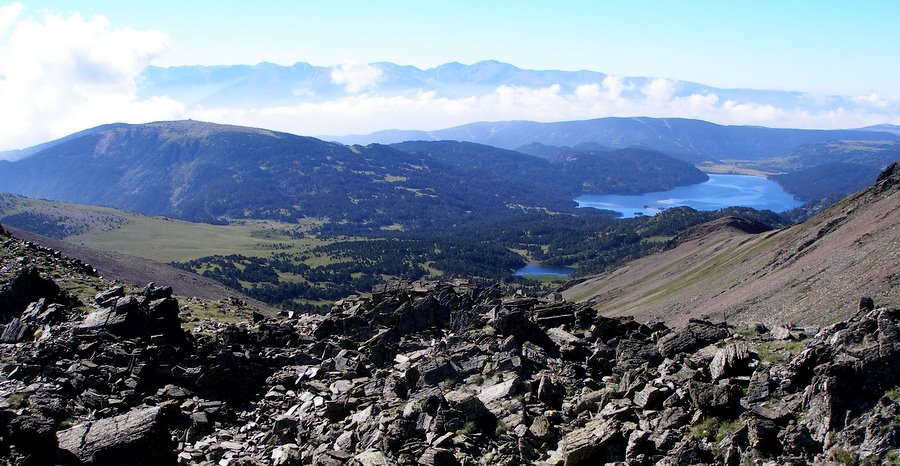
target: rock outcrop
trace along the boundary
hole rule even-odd
[[[850,320],[825,328],[803,342],[804,332],[787,329],[792,339],[778,339],[761,325],[734,328],[698,320],[678,329],[640,324],[629,318],[606,318],[588,306],[524,296],[505,297],[500,289],[463,281],[435,282],[397,282],[377,287],[371,298],[349,297],[336,303],[327,315],[261,318],[235,323],[199,321],[187,332],[179,323],[179,304],[169,289],[150,285],[141,290],[110,286],[86,304],[44,297],[25,305],[6,325],[0,352],[0,456],[18,464],[352,464],[356,465],[419,464],[435,465],[512,464],[590,465],[597,464],[822,464],[849,458],[874,464],[897,460],[900,443],[900,312],[866,305]],[[39,332],[20,332],[23,321]]]

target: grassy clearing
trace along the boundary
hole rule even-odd
[[[279,281],[283,282],[292,283],[307,283],[308,281],[302,276],[292,273],[283,272],[279,271],[277,273]]]
[[[799,341],[786,341],[776,340],[763,342],[758,345],[757,351],[763,364],[768,365],[785,364],[798,354],[800,350],[804,347],[805,342]]]
[[[276,252],[305,253],[314,247],[328,243],[313,237],[291,238],[279,232],[299,227],[293,225],[271,221],[245,221],[240,224],[222,226],[187,222],[156,217],[135,216],[131,222],[111,231],[90,232],[66,238],[69,242],[82,244],[96,249],[138,256],[162,262],[187,261],[215,254],[223,255],[236,254],[258,257],[270,256]]]
[[[224,255],[237,254],[256,257],[267,257],[279,252],[303,254],[315,247],[327,244],[333,241],[320,239],[309,233],[313,228],[328,223],[326,219],[307,218],[295,223],[289,223],[267,220],[236,220],[230,225],[213,225],[175,220],[164,217],[152,217],[110,208],[79,205],[4,195],[0,199],[0,217],[26,212],[45,216],[72,225],[71,229],[80,233],[64,238],[67,242],[88,246],[99,250],[137,256],[161,262],[183,262],[211,255]],[[320,262],[328,264],[329,258],[321,258]]]
[[[560,285],[571,279],[567,276],[551,275],[531,275],[526,277],[532,281],[536,282],[540,284],[542,288],[547,288],[547,287]]]
[[[510,251],[522,257],[527,262],[533,262],[533,259],[530,253],[525,249],[523,249],[511,248]]]
[[[643,243],[665,243],[674,238],[671,236],[664,236],[658,235],[656,236],[647,237],[640,240]]]
[[[430,277],[438,278],[443,276],[445,274],[440,270],[435,268],[433,261],[429,261],[422,265],[428,273]]]
[[[748,175],[765,177],[769,175],[777,173],[775,170],[772,170],[758,167],[744,166],[744,164],[716,163],[702,163],[696,165],[697,168],[706,173],[721,174],[729,174]]]
[[[179,303],[181,312],[182,324],[186,329],[192,329],[196,324],[193,318],[198,318],[201,320],[209,320],[229,324],[251,320],[252,310],[241,306],[237,306],[229,304],[223,301],[213,301],[194,299],[179,299]]]

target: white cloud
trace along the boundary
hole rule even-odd
[[[574,94],[577,98],[584,100],[596,100],[602,98],[604,94],[601,90],[599,84],[596,83],[592,84],[587,84],[581,85],[576,87]]]
[[[257,109],[206,108],[189,110],[187,116],[197,119],[263,127],[306,135],[366,133],[384,129],[438,129],[478,121],[520,120],[555,121],[595,118],[613,116],[627,117],[636,116],[696,118],[723,124],[762,125],[778,127],[825,128],[858,127],[886,121],[897,121],[898,113],[873,113],[861,108],[814,111],[800,108],[790,109],[772,105],[721,99],[714,92],[675,97],[673,92],[678,82],[658,80],[642,88],[641,94],[630,98],[604,83],[582,85],[567,93],[558,85],[539,88],[516,86],[500,86],[487,94],[456,98],[443,97],[432,91],[422,91],[409,95],[392,96],[375,93],[356,94],[322,102],[307,102],[296,105]]]
[[[680,109],[685,114],[694,117],[698,117],[707,115],[711,112],[715,111],[716,106],[719,101],[719,97],[712,92],[707,94],[692,94],[686,97],[678,98],[673,100],[673,106]]]
[[[675,81],[663,78],[654,78],[645,84],[645,85],[641,90],[641,92],[649,101],[658,102],[666,101],[672,98],[676,90],[676,83]]]
[[[900,97],[894,96],[895,97],[883,96],[874,92],[871,93],[863,96],[856,96],[852,97],[853,101],[860,104],[872,106],[885,109],[893,105],[894,106],[900,105]]]
[[[748,121],[756,123],[770,123],[777,122],[785,116],[785,111],[782,109],[769,104],[762,105],[751,103],[740,103],[729,100],[723,104],[722,109],[727,113],[731,114],[732,118],[738,121]]]
[[[634,89],[634,85],[630,83],[625,83],[622,77],[610,76],[609,75],[604,78],[603,82],[606,98],[613,100],[619,99],[624,91],[630,91]]]
[[[24,9],[24,5],[20,3],[12,3],[14,4],[0,6],[0,35],[1,37],[19,16]]]
[[[375,65],[367,64],[346,63],[339,66],[333,67],[330,74],[331,82],[344,87],[345,92],[355,94],[375,87],[383,73],[381,69]]]
[[[3,38],[3,59],[0,63],[0,103],[0,124],[5,129],[0,135],[0,148],[24,147],[96,125],[118,121],[139,122],[180,117],[184,108],[182,104],[163,96],[143,100],[136,98],[136,78],[149,62],[167,48],[167,37],[161,32],[113,28],[103,16],[86,19],[77,14],[63,16],[50,13],[37,19],[21,16],[22,8],[13,8],[13,14],[8,9],[0,10],[0,16],[12,18],[8,23],[9,34]]]

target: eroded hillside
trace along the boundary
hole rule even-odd
[[[735,321],[755,320],[772,323],[827,324],[846,318],[859,294],[875,296],[883,302],[900,304],[900,164],[893,164],[880,175],[875,185],[847,198],[809,221],[780,230],[762,233],[752,233],[732,228],[718,228],[691,237],[665,252],[638,260],[615,270],[584,281],[564,291],[566,299],[590,303],[605,316],[633,316],[639,320],[657,320],[673,323],[684,322],[693,317]]]

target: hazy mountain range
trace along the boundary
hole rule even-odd
[[[813,128],[858,127],[896,122],[897,100],[876,95],[856,96],[817,95],[803,92],[757,89],[728,89],[663,77],[635,77],[615,76],[596,71],[528,70],[497,61],[483,61],[472,64],[448,63],[427,70],[387,62],[317,66],[301,62],[287,67],[264,62],[259,65],[147,67],[137,79],[137,97],[143,101],[162,98],[176,103],[181,109],[169,119],[188,118],[263,127],[307,135],[342,135],[388,129],[425,130],[450,127],[480,121],[529,120],[547,122],[609,117],[673,117],[704,120],[727,124]],[[390,142],[412,139],[403,136],[379,141]]]
[[[454,62],[427,69],[385,62],[337,66],[317,66],[302,62],[287,67],[267,62],[254,65],[147,67],[139,79],[139,93],[141,97],[167,95],[189,105],[197,104],[209,107],[243,105],[266,106],[277,105],[281,106],[307,102],[321,102],[351,93],[356,94],[377,89],[379,94],[389,96],[434,92],[440,97],[457,98],[490,93],[502,86],[536,89],[558,86],[560,94],[569,94],[598,85],[612,96],[624,98],[646,98],[653,90],[647,86],[654,85],[668,98],[681,98],[696,95],[716,95],[720,101],[745,102],[787,108],[797,107],[827,109],[860,106],[859,99],[839,96],[814,96],[801,92],[747,89],[723,89],[699,83],[647,77],[618,77],[595,71],[527,70],[503,62],[488,60],[468,65]]]
[[[833,200],[867,185],[883,167],[900,158],[900,135],[888,131],[779,129],[742,126],[724,126],[697,120],[637,118],[609,118],[555,123],[515,122],[477,123],[430,133],[382,133],[367,139],[383,143],[403,139],[418,139],[414,141],[350,146],[271,130],[189,121],[160,122],[141,125],[111,124],[89,129],[12,154],[21,160],[0,162],[0,190],[28,196],[118,208],[197,221],[214,221],[221,218],[269,218],[291,220],[306,216],[328,218],[374,229],[395,226],[414,229],[440,228],[533,208],[567,211],[575,207],[571,199],[582,194],[641,194],[704,181],[707,177],[689,164],[723,160],[789,174],[774,179],[805,201]],[[817,182],[818,176],[840,166],[847,175],[828,185]]]
[[[544,123],[529,121],[480,122],[436,131],[384,131],[368,134],[332,138],[347,144],[391,143],[409,140],[463,140],[505,148],[514,149],[534,143],[552,146],[561,146],[593,143],[615,148],[638,146],[652,148],[694,162],[724,159],[756,160],[782,155],[801,146],[837,140],[900,140],[900,134],[879,129],[869,130],[817,130],[774,128],[751,126],[725,126],[699,120],[672,118],[612,118]]]
[[[26,104],[18,113],[19,125],[8,125],[0,136],[0,149],[18,149],[89,127],[116,121],[133,123],[190,119],[264,128],[334,140],[339,136],[386,130],[436,130],[475,122],[520,120],[550,122],[593,119],[600,117],[643,117],[696,119],[729,125],[749,125],[784,128],[844,129],[865,127],[895,133],[900,100],[879,94],[840,96],[767,89],[729,89],[663,77],[633,77],[609,75],[598,71],[529,70],[496,61],[484,61],[471,64],[449,63],[426,70],[387,62],[320,66],[300,62],[290,66],[261,63],[256,65],[145,67],[116,87],[117,104],[107,106],[105,98],[79,94],[73,97],[79,105],[58,104],[51,109]],[[388,137],[390,143],[412,138]],[[23,155],[8,152],[0,157],[7,158]]]

